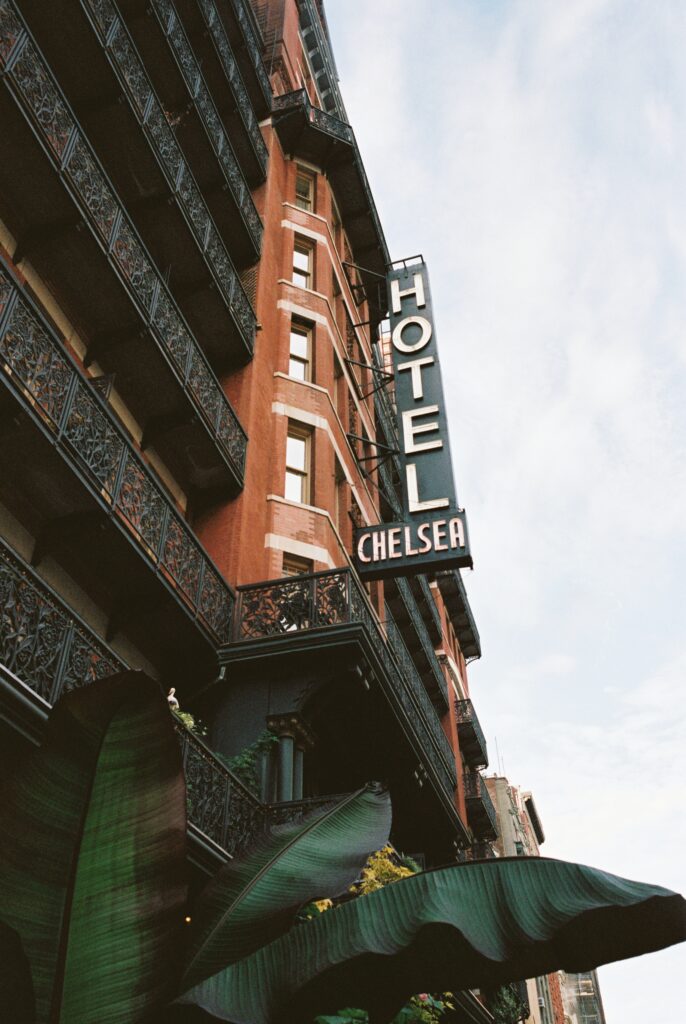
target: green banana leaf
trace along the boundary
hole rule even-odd
[[[18,933],[31,966],[38,1024],[134,1024],[174,989],[173,955],[182,927],[185,886],[186,809],[180,750],[166,703],[157,684],[142,673],[126,672],[68,693],[55,707],[47,725],[43,744],[29,759],[16,779],[8,784],[0,806],[0,871],[3,920]]]
[[[496,987],[509,981],[541,975],[560,968],[574,972],[655,950],[686,938],[686,905],[681,897],[663,888],[630,881],[588,867],[545,858],[507,858],[456,865],[416,875],[332,910],[290,932],[253,955],[225,969],[182,996],[178,1002],[201,1008],[215,1019],[242,1024],[270,1024],[313,1020],[317,1014],[334,1013],[343,1005],[367,1008],[371,1021],[388,1022],[413,993],[421,991],[456,991],[478,987]]]
[[[347,797],[323,813],[315,814],[296,826],[280,831],[243,859],[226,864],[208,885],[193,910],[188,954],[181,989],[189,988],[233,962],[247,956],[276,938],[290,927],[296,910],[304,903],[323,896],[335,896],[343,891],[357,878],[369,855],[387,842],[391,824],[391,805],[388,791],[373,783]]]

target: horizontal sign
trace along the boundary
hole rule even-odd
[[[375,525],[355,531],[355,555],[357,571],[363,578],[374,579],[402,576],[460,566],[471,566],[465,513],[459,512],[448,517],[444,515],[425,516],[408,523]]]
[[[356,529],[354,535],[354,558],[356,567],[362,579],[376,579],[472,565],[464,511],[458,507],[453,475],[444,398],[426,265],[422,261],[388,271],[387,282],[391,305],[389,314],[402,478],[403,522]]]

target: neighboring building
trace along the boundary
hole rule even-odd
[[[577,974],[568,974],[560,971],[562,997],[564,1008],[565,1024],[605,1024],[605,1018],[596,970]]]
[[[540,846],[546,839],[537,809],[531,792],[523,791],[518,786],[512,785],[506,777],[497,775],[486,778],[486,784],[496,810],[498,835],[495,846],[498,856],[540,856]],[[566,1024],[560,973],[555,973],[526,981],[526,999],[529,1009],[529,1016],[525,1019],[532,1024]]]
[[[351,558],[354,526],[398,520],[401,498],[395,394],[379,329],[389,307],[385,278],[390,258],[354,135],[346,120],[321,2],[310,0],[245,0],[0,1],[0,383],[0,705],[3,758],[10,760],[39,735],[48,709],[61,693],[127,666],[148,671],[209,726],[205,744],[179,726],[188,778],[193,865],[209,873],[270,821],[286,819],[374,778],[388,782],[394,805],[394,843],[429,864],[494,854],[496,815],[481,772],[488,764],[486,744],[469,691],[467,664],[482,652],[459,569],[361,584]],[[261,767],[261,799],[241,785],[222,762],[258,739],[268,729],[279,739]]]

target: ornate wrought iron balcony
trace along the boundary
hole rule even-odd
[[[101,396],[83,376],[53,331],[26,296],[22,294],[4,269],[0,267],[0,381],[47,434],[55,447],[80,478],[99,507],[135,548],[185,610],[216,644],[229,638],[234,595],[135,448]]]
[[[216,463],[216,475],[210,479],[213,487],[223,480],[235,488],[242,485],[247,439],[214,374],[75,119],[10,0],[0,8],[0,29],[3,39],[0,60],[5,69],[3,81],[59,178],[54,181],[47,164],[44,171],[56,192],[40,194],[40,202],[55,205],[55,216],[64,217],[72,209],[73,225],[87,230],[72,230],[73,243],[67,248],[64,224],[42,229],[44,239],[54,236],[64,250],[64,259],[49,262],[50,280],[63,277],[81,323],[87,314],[102,319],[101,308],[121,318],[121,329],[93,335],[88,354],[110,373],[124,369],[119,382],[140,423],[145,423],[149,415],[173,413],[178,422],[180,399],[190,407],[187,422],[194,414],[202,428],[191,427],[206,464]],[[141,345],[150,338],[157,349],[155,368],[159,385],[153,395],[126,366],[126,345]],[[40,206],[37,195],[18,181],[28,217]],[[177,445],[160,442],[161,455],[174,457],[178,449]],[[97,294],[86,284],[85,272],[89,273]],[[9,129],[4,141],[10,153],[10,133]],[[80,276],[80,288],[68,275]],[[202,487],[201,479],[192,479],[193,486]],[[140,356],[150,367],[150,354]],[[216,448],[216,457],[209,454],[210,447]]]
[[[203,23],[206,27],[233,95],[240,118],[249,137],[258,167],[261,171],[261,177],[265,178],[268,159],[268,151],[260,130],[258,120],[256,116],[231,45],[214,0],[189,0],[197,5],[201,14]]]
[[[481,769],[488,767],[488,757],[486,741],[477,716],[470,699],[460,700],[455,699],[455,709],[458,726],[458,736],[461,752],[466,762],[472,770]]]
[[[468,820],[474,834],[478,839],[494,841],[498,837],[497,816],[484,778],[478,772],[468,772],[463,775]]]
[[[390,614],[383,626],[376,617],[362,588],[348,568],[334,570],[240,587],[234,623],[234,643],[300,636],[305,632],[355,624],[362,626],[379,663],[386,693],[392,706],[399,704],[403,720],[415,738],[417,749],[427,761],[436,784],[451,798],[456,784],[455,757],[442,729],[439,719],[396,624]]]
[[[404,628],[404,634],[407,639],[407,643],[418,666],[420,674],[433,698],[439,703],[444,712],[448,707],[448,690],[446,678],[440,665],[422,617],[417,606],[415,598],[407,579],[400,577],[394,581],[396,591],[400,599],[390,600],[393,616]],[[410,644],[410,636],[414,641]],[[387,592],[392,593],[393,587]]]
[[[265,116],[269,111],[272,98],[271,84],[262,60],[263,40],[249,0],[230,0],[221,6],[225,17],[225,25],[232,45],[240,60],[244,79],[250,89],[254,104],[260,116]]]
[[[481,657],[481,648],[479,635],[459,570],[437,572],[436,578],[452,624],[458,639],[463,656],[467,662]]]
[[[385,279],[386,268],[390,260],[385,239],[369,184],[352,128],[337,117],[312,105],[306,90],[302,89],[273,98],[273,123],[285,152],[308,160],[327,172],[356,261],[361,266],[360,275],[370,307],[371,335],[375,337],[377,324],[385,317],[387,310]]]
[[[342,118],[347,116],[338,87],[338,77],[333,56],[320,19],[320,13],[314,0],[298,0],[302,38],[313,70],[318,91],[326,110],[331,112]]]
[[[0,672],[20,680],[50,707],[64,693],[130,667],[0,538]],[[330,806],[342,799],[344,795],[328,795],[282,804],[264,805],[214,754],[197,736],[176,719],[174,724],[181,744],[187,791],[189,823],[233,857],[237,855],[273,825],[295,822],[312,811]]]
[[[89,88],[101,90],[120,88],[164,175],[164,186],[158,186],[157,196],[168,198],[178,205],[209,267],[219,293],[231,309],[242,304],[240,281],[186,157],[170,124],[171,116],[156,93],[144,62],[112,0],[80,0],[94,34],[81,33],[72,44],[71,49],[78,47],[83,59],[89,59],[94,43],[99,46],[107,64],[95,53],[89,63]],[[262,223],[255,209],[246,183],[234,174],[225,181],[241,215],[234,217],[234,229],[230,235],[232,252],[244,253],[252,261],[259,256],[263,229]],[[127,123],[120,131],[116,115],[108,116],[106,107],[99,115],[110,118],[99,132],[100,150],[110,153],[110,167],[121,168],[121,146],[131,145],[130,136],[137,129]],[[130,159],[135,164],[141,191],[150,188],[142,167],[144,161],[134,151]],[[58,68],[63,60],[74,57],[60,51],[59,47],[51,47],[53,66]],[[177,266],[183,260],[171,247],[166,262]],[[158,219],[169,205],[159,201],[154,206],[154,214]],[[150,205],[150,192],[146,196],[146,204],[131,189],[134,200],[140,206]],[[172,246],[171,231],[166,231],[167,246]],[[108,64],[114,74],[112,82],[107,76]],[[209,247],[210,239],[216,239],[213,248]],[[77,102],[78,94],[71,99]]]
[[[172,59],[185,86],[188,99],[198,113],[216,158],[221,166],[226,181],[255,239],[261,239],[263,225],[252,200],[252,196],[229,138],[223,127],[222,121],[193,50],[172,0],[151,0],[150,8],[158,24]],[[249,306],[249,302],[244,294],[245,303]]]
[[[29,687],[48,704],[54,704],[61,694],[81,685],[112,674],[128,666],[71,610],[57,596],[37,574],[0,539],[0,664]]]

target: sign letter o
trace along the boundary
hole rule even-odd
[[[397,350],[404,353],[414,353],[419,351],[425,347],[431,339],[432,333],[432,327],[430,323],[426,318],[419,316],[411,316],[403,319],[397,324],[392,333],[392,343]],[[402,339],[402,335],[406,327],[411,324],[415,324],[420,328],[421,332],[420,338],[412,345],[406,344]]]

